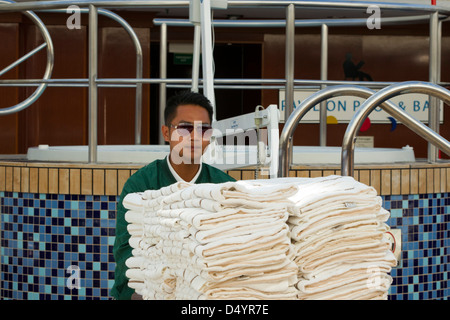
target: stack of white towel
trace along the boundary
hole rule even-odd
[[[293,258],[293,248],[289,237],[287,197],[298,191],[294,185],[268,185],[256,188],[250,183],[241,181],[220,184],[207,184],[191,185],[183,183],[177,183],[159,190],[130,194],[124,200],[124,206],[128,209],[125,218],[130,223],[128,227],[133,256],[127,260],[129,285],[146,299],[296,299],[297,267]]]
[[[127,260],[129,285],[146,299],[386,299],[391,280],[389,273],[396,262],[384,233],[390,228],[385,223],[390,214],[381,207],[381,200],[374,189],[358,182],[351,177],[330,176],[318,178],[287,178],[230,182],[219,184],[195,184],[179,183],[157,190],[151,190],[141,193],[129,194],[124,200],[124,206],[129,210],[124,218],[129,222],[130,244],[133,248],[133,257]]]
[[[292,243],[295,247],[295,261],[299,268],[298,299],[387,299],[388,290],[392,281],[389,273],[392,267],[396,265],[396,260],[390,249],[390,243],[386,234],[390,227],[385,223],[389,217],[389,212],[382,208],[382,199],[377,194],[375,189],[358,182],[351,177],[330,176],[320,178],[304,180],[297,183],[299,190],[295,196],[291,198],[294,204],[289,208],[291,213],[288,222],[291,232]]]

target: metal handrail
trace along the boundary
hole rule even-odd
[[[369,114],[378,106],[382,108],[426,140],[439,148],[448,155],[450,155],[450,142],[425,125],[421,122],[415,119],[402,109],[397,107],[391,109],[394,105],[386,104],[387,100],[395,96],[410,93],[423,93],[443,100],[445,103],[450,104],[450,91],[442,87],[432,83],[413,81],[409,81],[392,85],[379,91],[371,96],[360,106],[347,127],[343,140],[342,146],[341,165],[341,174],[347,176],[352,176],[354,168],[354,152],[356,136],[362,124]]]
[[[285,4],[286,8],[286,20],[271,20],[264,25],[264,21],[258,20],[239,20],[235,21],[219,20],[215,20],[211,21],[211,25],[215,27],[266,27],[270,25],[272,27],[286,27],[285,71],[286,77],[284,81],[285,91],[285,119],[292,113],[294,91],[296,80],[293,75],[294,65],[294,51],[293,46],[295,33],[293,28],[308,26],[321,26],[321,79],[315,83],[321,83],[319,88],[324,88],[327,83],[332,83],[327,81],[328,26],[359,25],[366,23],[366,19],[340,19],[336,21],[332,19],[318,19],[296,20],[293,9],[299,3],[292,1],[278,1],[277,5]],[[406,17],[399,18],[404,22],[426,20],[430,20],[430,80],[434,83],[439,83],[440,65],[440,50],[437,45],[440,34],[441,22],[446,20],[445,16],[439,14],[439,10],[433,10],[433,5],[429,15]],[[155,25],[160,25],[162,30],[167,34],[167,26],[181,26],[185,27],[194,26],[196,25],[190,21],[185,19],[154,19]],[[327,111],[323,101],[320,106],[320,146],[326,145],[326,117]],[[399,17],[394,18],[383,18],[383,24],[388,23],[388,24],[398,22]],[[215,88],[240,88],[236,86],[220,85]],[[165,83],[160,86],[160,93],[165,95]],[[434,101],[430,101],[430,110],[435,110]],[[436,122],[436,114],[431,114],[432,123]],[[370,87],[383,87],[383,85],[372,83]],[[263,88],[254,85],[246,88],[253,89]],[[280,88],[276,86],[271,86],[264,89],[269,89]],[[306,0],[300,5],[308,5]],[[160,100],[160,109],[164,105]],[[429,154],[429,159],[432,159],[430,149]],[[346,6],[348,3],[343,2],[341,5]],[[357,7],[361,4],[352,3]]]
[[[215,19],[211,21],[213,27],[238,28],[252,28],[256,27],[273,28],[282,28],[286,26],[286,21],[274,19],[272,20],[262,20],[254,19],[250,20],[242,19],[237,20]],[[342,18],[338,19],[295,19],[294,22],[295,27],[319,27],[324,24],[331,27],[338,27],[343,26],[347,27],[352,26],[366,26],[367,22],[367,18]],[[385,17],[382,21],[383,25],[388,25],[401,23],[424,22],[429,22],[429,15],[416,15],[418,16],[394,17]],[[164,24],[168,26],[185,27],[194,27],[194,24],[188,19],[164,18],[154,18],[153,22],[155,26],[160,26]],[[443,14],[440,18],[447,19]]]
[[[43,80],[47,80],[51,78],[54,65],[54,49],[52,41],[49,33],[47,29],[44,24],[36,14],[30,11],[24,11],[23,13],[35,23],[40,30],[45,41],[46,46],[47,50],[47,56],[46,69],[43,76]],[[0,116],[5,115],[11,114],[23,110],[36,101],[40,97],[47,87],[47,83],[41,83],[35,91],[27,98],[21,102],[13,106],[6,108],[0,108]],[[0,0],[0,3],[10,4],[15,2],[9,0]],[[31,56],[31,53],[26,55],[27,58]],[[34,50],[32,52],[36,53],[38,51]]]
[[[136,34],[131,26],[127,21],[115,13],[108,10],[99,8],[97,12],[102,15],[107,17],[119,23],[129,35],[135,47],[136,53],[136,79],[133,87],[136,87],[135,114],[135,144],[141,144],[142,133],[142,82],[135,82],[139,79],[142,79],[143,73],[143,54],[142,47]],[[42,93],[46,87],[53,83],[58,83],[57,79],[50,79],[51,71],[53,69],[54,53],[53,47],[51,44],[51,65],[47,65],[47,69],[50,69],[50,74],[45,76],[41,81],[29,79],[25,80],[2,80],[1,83],[15,84],[26,83],[40,83],[41,91],[31,97],[23,102],[20,107],[14,106],[13,107],[0,109],[0,115],[6,115],[20,111],[26,108],[36,101]],[[66,85],[69,82],[77,82],[79,87],[80,82],[85,82],[88,86],[88,79],[65,79],[59,81]],[[51,38],[44,24],[41,21],[42,25],[37,25],[49,36],[45,37],[51,42]],[[50,12],[58,12],[66,13],[66,10],[62,9],[47,10]],[[80,13],[87,13],[90,11],[86,8],[80,8]],[[0,2],[10,3],[14,3],[12,0],[0,0]],[[31,51],[30,53],[18,60],[18,62],[24,60],[25,57],[31,56]],[[117,84],[113,84],[109,86],[122,86]],[[10,66],[16,66],[19,63],[15,63]],[[34,16],[37,17],[34,13],[30,13]],[[47,42],[47,47],[49,46]]]
[[[298,7],[309,7],[331,9],[340,9],[344,8],[355,9],[365,9],[371,4],[380,6],[380,8],[388,10],[421,11],[431,13],[438,9],[442,12],[449,14],[450,10],[439,5],[428,5],[405,3],[374,2],[360,1],[334,1],[312,0],[228,0],[228,7],[247,9],[251,7],[265,8],[269,9],[276,8],[284,8],[292,4]],[[70,5],[76,5],[80,7],[87,7],[91,4],[104,8],[123,8],[142,7],[165,8],[170,7],[189,8],[190,0],[96,0],[94,4],[92,1],[76,0],[55,0],[53,1],[32,1],[22,2],[12,5],[5,5],[0,11],[7,12],[29,10],[36,10],[57,9],[64,8]]]
[[[96,83],[100,86],[136,87],[136,83],[147,84],[154,84],[165,83],[174,87],[191,86],[192,82],[192,78],[142,78],[138,79],[132,78],[97,78]],[[257,88],[264,89],[281,89],[285,88],[286,79],[245,79],[223,78],[217,78],[213,80],[216,85],[226,89],[234,88],[245,89],[253,89]],[[294,89],[320,89],[322,85],[326,86],[347,85],[364,86],[368,88],[383,88],[399,82],[387,82],[375,81],[371,82],[363,81],[331,80],[322,80],[294,79]],[[88,78],[65,78],[63,79],[8,79],[0,80],[0,86],[37,86],[41,83],[47,83],[48,86],[62,86],[64,85],[76,87],[88,86]],[[450,82],[442,81],[435,83],[441,86],[450,86]],[[200,87],[204,79],[200,78],[199,81]]]
[[[334,97],[343,96],[354,96],[366,98],[373,94],[374,91],[365,87],[359,86],[339,85],[325,88],[313,94],[304,100],[292,113],[285,122],[283,129],[280,135],[279,144],[279,166],[278,175],[281,177],[287,177],[288,175],[290,164],[292,160],[292,148],[293,144],[292,140],[293,134],[299,123],[306,113],[312,109],[315,106],[321,102]]]
[[[27,60],[27,59],[35,54],[40,51],[48,45],[45,43],[43,43],[23,56],[0,71],[0,76],[1,76],[9,71],[21,63]]]
[[[412,16],[418,12],[425,14],[430,14],[436,17],[438,13],[445,16],[450,16],[450,9],[442,6],[409,4],[401,3],[339,1],[305,0],[228,0],[228,8],[246,9],[252,7],[269,9],[276,8],[286,8],[286,52],[293,53],[288,44],[293,42],[293,32],[287,32],[296,26],[294,14],[290,14],[293,6],[297,8],[358,9],[366,9],[368,5],[377,5],[382,9],[409,12]],[[33,1],[17,3],[7,0],[0,1],[7,4],[0,5],[0,13],[7,12],[18,12],[27,10],[44,11],[66,8],[70,5],[76,5],[83,8],[89,7],[90,21],[95,22],[95,28],[90,25],[89,32],[90,38],[96,39],[97,19],[98,12],[104,9],[97,9],[98,7],[107,8],[136,8],[140,7],[163,8],[171,7],[180,8],[189,8],[190,0],[155,0],[151,1],[147,0],[98,0],[94,2],[87,0],[79,0]],[[89,86],[89,117],[94,126],[89,128],[89,143],[93,156],[88,156],[91,162],[96,162],[96,139],[93,135],[96,119],[91,119],[91,115],[96,117],[95,111],[97,104],[96,98],[97,94],[97,87],[103,80],[107,85],[108,79],[99,79],[97,75],[97,58],[94,59],[92,53],[97,51],[96,41],[90,41],[89,49],[90,53],[90,62],[94,63],[89,69],[89,78],[87,82]],[[298,82],[289,73],[293,68],[293,63],[286,63],[286,79],[282,80],[286,88],[286,112],[292,105],[294,83]],[[136,85],[144,83],[151,83],[152,79],[144,79],[138,77],[134,79],[127,79]],[[38,88],[47,87],[47,79],[43,79]],[[120,85],[128,82],[123,79],[114,79]],[[439,36],[439,32],[430,32],[433,39]],[[430,68],[430,75],[434,74],[437,68]],[[434,19],[433,24],[437,23],[439,19]],[[355,21],[359,25],[362,21]],[[322,79],[321,83],[328,83]],[[0,80],[0,84],[7,83]],[[405,17],[399,17],[401,21]],[[166,83],[170,81],[159,81]],[[321,24],[326,23],[322,20]],[[440,82],[436,80],[431,82]]]
[[[117,14],[105,9],[98,8],[97,13],[107,17],[115,21],[120,24],[129,35],[135,47],[136,53],[136,79],[141,79],[143,76],[143,54],[142,47],[136,33],[128,22]],[[135,105],[135,144],[141,144],[142,136],[142,82],[136,82]],[[90,10],[82,8],[79,10],[82,12],[88,13]]]
[[[287,178],[292,157],[292,137],[294,132],[300,121],[308,111],[321,102],[334,97],[341,96],[353,96],[371,99],[376,92],[363,86],[333,86],[321,90],[308,97],[298,106],[287,120],[280,136],[279,157],[279,176]],[[348,133],[343,143],[342,175],[353,175],[353,168],[354,130],[349,131],[350,124],[358,130],[367,116],[373,109],[379,105],[382,109],[404,124],[404,125],[413,130],[421,137],[431,142],[440,148],[446,153],[450,154],[450,143],[434,131],[424,124],[410,115],[401,108],[386,99],[393,97],[389,96],[383,100],[379,101],[368,110],[367,107],[363,108],[364,104],[359,108],[353,119],[360,117],[361,113],[366,117],[357,119],[357,123],[350,123],[347,129]],[[391,86],[400,87],[403,93],[410,93],[414,92],[427,93],[423,91],[412,91],[422,82],[405,82],[400,85],[396,84]],[[450,100],[450,92],[440,86],[429,84],[429,87],[433,88],[434,92],[438,93],[440,98],[446,98],[446,101]],[[344,153],[351,139],[353,139],[349,151],[345,153],[345,161],[344,158]],[[352,154],[349,159],[346,154]],[[385,92],[385,89],[378,91]]]

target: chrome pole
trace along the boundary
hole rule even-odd
[[[289,4],[286,8],[286,15],[285,58],[285,76],[286,80],[285,87],[285,105],[284,116],[285,122],[290,116],[293,112],[294,108],[293,106],[294,102],[294,76],[295,54],[295,4]],[[292,149],[289,149],[286,155],[287,159],[292,159]],[[288,167],[286,174],[287,176],[289,168]],[[292,135],[289,139],[293,139]]]
[[[167,24],[163,23],[160,27],[160,79],[167,79]],[[159,127],[164,126],[164,112],[166,101],[166,83],[162,81],[159,85]],[[165,142],[161,132],[159,132],[159,144],[163,145]]]
[[[438,36],[439,36],[438,27],[439,26],[438,11],[430,15],[429,57],[429,82],[435,84],[438,80],[438,45],[439,41]],[[439,112],[439,102],[436,97],[430,96],[429,98],[428,121],[428,126],[436,132],[439,132],[439,125],[440,121]],[[437,161],[438,157],[438,149],[432,144],[428,142],[428,162],[432,163]]]
[[[142,83],[138,82],[136,83],[135,104],[135,144],[139,146],[142,142],[142,120],[143,122],[142,115]],[[143,75],[143,68],[142,51],[137,55],[136,68],[136,76],[139,80]]]
[[[321,63],[320,67],[321,73],[321,80],[327,80],[328,58],[328,27],[326,24],[322,24],[321,29]],[[327,101],[325,100],[320,103],[320,120],[319,124],[320,128],[320,146],[327,146]],[[326,85],[321,85],[321,89],[325,89]]]
[[[286,79],[285,90],[285,115],[284,119],[288,119],[293,110],[294,83],[294,73],[295,51],[295,8],[294,4],[289,4],[286,9],[286,17],[285,58],[285,75]]]
[[[98,15],[97,8],[91,4],[89,6],[89,91],[89,128],[88,132],[89,148],[89,162],[93,163],[97,162],[97,108],[98,101],[97,93],[97,85],[96,81],[97,77],[98,67],[97,61],[98,57]]]

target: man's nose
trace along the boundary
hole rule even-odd
[[[201,127],[194,127],[194,131],[193,129],[191,133],[191,138],[195,140],[201,140],[202,138],[202,131]]]

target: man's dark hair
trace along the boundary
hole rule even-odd
[[[168,99],[164,112],[164,120],[166,125],[170,125],[171,122],[176,115],[177,107],[183,105],[196,105],[202,107],[208,111],[209,117],[210,122],[212,122],[213,109],[210,101],[203,95],[199,93],[195,92],[188,91],[184,91],[175,95]]]

